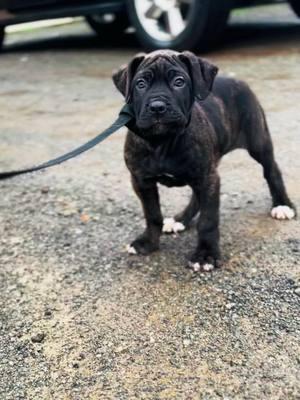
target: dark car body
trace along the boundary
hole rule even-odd
[[[44,19],[90,15],[94,13],[126,12],[125,3],[123,0],[80,1],[72,0],[0,0],[0,25],[5,26],[20,23]]]
[[[84,16],[91,27],[104,38],[112,35],[116,36],[129,26],[133,26],[137,37],[145,49],[152,49],[169,48],[178,50],[207,48],[222,36],[231,10],[235,8],[270,3],[278,3],[278,0],[269,1],[263,0],[151,0],[23,0],[0,0],[0,48],[4,38],[5,27],[9,25],[45,19],[68,17]],[[300,16],[300,0],[288,0],[295,11]],[[172,19],[173,14],[174,8],[177,16]]]

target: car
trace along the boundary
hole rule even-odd
[[[145,49],[150,50],[168,48],[179,50],[190,49],[202,49],[210,47],[221,35],[225,28],[230,12],[233,8],[273,2],[271,1],[243,0],[96,0],[88,0],[84,1],[76,0],[0,0],[0,48],[3,42],[6,26],[21,23],[54,18],[84,16],[91,27],[97,34],[104,37],[120,35],[127,27],[133,26],[137,37]],[[288,0],[298,16],[300,16],[300,0]]]

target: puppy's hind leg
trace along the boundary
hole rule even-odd
[[[256,161],[262,165],[265,179],[267,181],[273,202],[273,206],[271,212],[271,216],[275,219],[285,220],[294,218],[296,214],[296,210],[288,196],[280,170],[275,160],[274,155],[273,146],[271,138],[264,114],[262,114],[262,119],[258,125],[262,125],[256,131],[252,131],[248,145],[248,149],[249,153]]]
[[[175,216],[174,218],[165,218],[163,222],[163,232],[166,233],[175,233],[183,231],[188,228],[192,220],[199,211],[199,204],[197,199],[194,193],[193,193],[189,203],[183,211]]]

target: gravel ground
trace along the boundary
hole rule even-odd
[[[270,199],[260,168],[245,152],[238,151],[226,157],[220,168],[222,183],[221,233],[225,267],[212,273],[194,274],[184,267],[196,241],[194,228],[178,237],[163,237],[161,251],[147,257],[127,256],[123,248],[143,227],[142,212],[130,186],[122,155],[124,132],[120,132],[86,155],[44,173],[17,178],[0,184],[0,305],[0,398],[4,400],[92,399],[300,399],[299,371],[300,357],[299,334],[300,276],[299,272],[300,238],[300,221],[279,222],[269,218]],[[129,60],[138,49],[133,39],[122,38],[127,47],[101,46],[84,25],[77,24],[53,29],[49,28],[36,32],[17,33],[9,36],[0,64],[1,169],[34,164],[60,154],[92,137],[114,119],[123,101],[109,80],[112,69]],[[279,6],[271,16],[267,12],[258,20],[254,11],[248,16],[237,12],[220,49],[208,55],[226,73],[247,80],[257,94],[266,110],[274,141],[278,161],[282,169],[288,190],[295,204],[300,208],[300,135],[300,79],[300,26],[286,7]],[[164,215],[171,215],[186,204],[189,190],[161,188]],[[268,20],[276,21],[283,14],[285,23],[269,26]]]

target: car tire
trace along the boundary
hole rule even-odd
[[[162,28],[164,17],[168,21],[172,20],[170,11],[166,11],[144,0],[127,0],[127,8],[129,18],[136,32],[137,37],[143,46],[148,50],[167,48],[181,51],[189,49],[194,50],[205,50],[209,48],[218,40],[226,25],[231,8],[231,0],[191,0],[189,3],[184,0],[179,0],[179,7],[174,5],[173,9],[177,8],[177,15],[179,10],[184,20],[184,24],[180,23],[185,28],[176,35],[174,33],[178,28],[174,25],[173,30],[173,34],[168,35],[167,30],[165,35]],[[150,18],[146,16],[147,13],[153,14]],[[157,31],[155,31],[154,24],[157,24]],[[161,11],[163,15],[159,15]]]
[[[0,27],[0,51],[2,47],[4,41],[5,31],[4,27]]]
[[[299,18],[300,16],[300,0],[289,0],[291,6],[294,11]]]
[[[100,14],[98,15],[94,15],[86,16],[86,20],[89,25],[100,37],[109,35],[110,38],[119,36],[127,28],[129,24],[127,16],[123,14],[106,14],[102,15]]]

